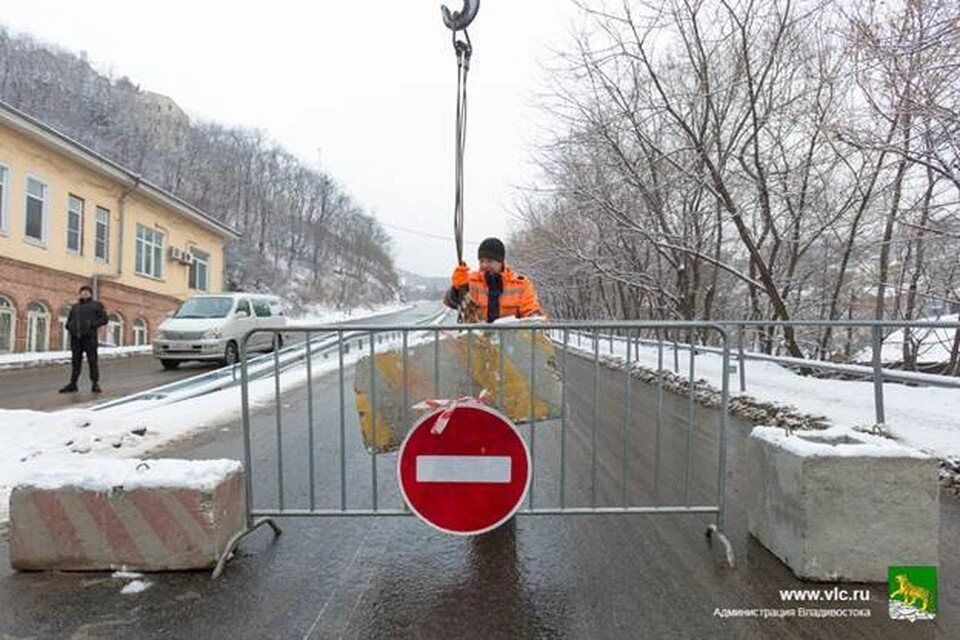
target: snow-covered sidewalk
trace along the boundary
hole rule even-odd
[[[0,354],[0,370],[18,369],[30,367],[68,363],[71,361],[71,351],[50,351],[46,352],[14,353]],[[113,347],[101,346],[98,350],[98,358],[102,360],[143,355],[151,353],[151,345],[135,346]]]

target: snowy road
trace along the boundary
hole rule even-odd
[[[914,638],[945,637],[960,624],[960,501],[942,492],[939,616],[935,627],[888,620],[885,584],[870,585],[869,619],[722,619],[714,616],[716,608],[784,608],[779,589],[827,586],[801,582],[747,534],[742,495],[746,478],[739,458],[749,426],[732,420],[728,528],[740,564],[733,572],[724,566],[721,553],[707,544],[702,531],[709,519],[701,516],[519,517],[515,529],[472,540],[438,534],[412,518],[284,519],[285,534],[274,542],[266,531],[253,535],[216,583],[206,573],[151,575],[152,586],[137,595],[122,595],[123,581],[103,575],[12,574],[0,564],[0,611],[16,613],[0,619],[0,635],[52,637],[463,637],[631,638],[642,637]],[[622,471],[626,465],[630,502],[652,504],[655,389],[632,386],[632,428],[623,447],[624,375],[603,369],[598,429],[596,502],[616,505],[622,498]],[[710,495],[716,478],[716,412],[698,408],[687,451],[688,399],[666,394],[662,438],[661,501],[679,499],[686,459],[691,458],[690,490],[694,500]],[[567,439],[567,504],[584,504],[592,499],[592,365],[571,367],[572,412]],[[336,505],[340,498],[336,375],[327,375],[314,383],[318,505]],[[306,389],[300,388],[283,397],[286,506],[303,505],[307,498]],[[261,505],[276,502],[274,415],[270,409],[253,416],[255,497]],[[557,499],[559,433],[555,424],[541,424],[537,433],[535,502],[539,507]],[[370,499],[370,456],[361,447],[354,415],[347,423],[348,501],[355,507]],[[197,458],[240,457],[241,435],[236,423],[183,445],[171,453]],[[380,458],[378,481],[383,506],[397,500],[391,454]]]

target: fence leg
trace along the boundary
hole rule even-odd
[[[252,533],[258,528],[265,524],[270,526],[274,530],[275,537],[281,535],[282,531],[278,524],[271,518],[260,518],[253,523],[252,527],[236,534],[230,539],[213,572],[211,578],[216,580],[221,575],[227,562],[243,538]]]
[[[717,538],[724,545],[727,562],[730,568],[735,568],[735,558],[733,548],[731,543],[725,534],[720,530],[716,524],[712,524],[708,526],[706,534],[709,539]]]

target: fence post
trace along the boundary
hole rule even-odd
[[[881,352],[882,344],[880,332],[882,328],[878,325],[872,325],[872,349],[874,388],[875,404],[876,422],[879,426],[885,424],[885,417],[883,391],[883,373]]]
[[[739,338],[738,336],[738,368],[740,391],[742,393],[746,391],[745,361],[744,346],[744,325],[740,324],[738,327]]]

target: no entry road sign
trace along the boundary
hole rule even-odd
[[[413,512],[424,521],[443,532],[461,535],[473,535],[490,531],[506,521],[517,511],[526,494],[531,475],[530,457],[526,444],[514,425],[497,411],[478,403],[457,404],[440,434],[431,429],[445,410],[440,409],[422,418],[409,432],[400,449],[398,460],[398,480],[402,495]]]

